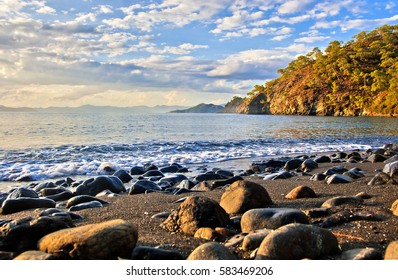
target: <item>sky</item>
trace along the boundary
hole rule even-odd
[[[0,0],[0,105],[16,107],[80,106],[85,104],[118,106],[122,107],[142,105],[173,105],[192,106],[202,103],[224,104],[234,96],[244,96],[256,85],[278,77],[277,70],[285,67],[296,57],[307,53],[317,46],[322,50],[333,40],[347,42],[361,31],[368,31],[385,24],[398,24],[398,2],[388,0],[220,0],[147,0],[143,1],[61,0]]]

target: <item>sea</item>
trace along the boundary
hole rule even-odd
[[[0,189],[11,186],[25,177],[35,181],[81,176],[92,176],[105,173],[105,167],[128,170],[133,166],[151,163],[162,167],[176,162],[185,166],[206,164],[241,159],[255,159],[265,157],[279,157],[295,154],[313,154],[338,151],[375,149],[389,143],[398,143],[398,118],[376,117],[330,117],[222,114],[189,114],[167,113],[136,114],[114,111],[116,112],[64,112],[60,113],[48,112],[0,112]]]

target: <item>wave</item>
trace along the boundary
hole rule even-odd
[[[17,181],[28,178],[32,180],[42,180],[70,176],[103,174],[106,166],[116,169],[123,169],[128,170],[133,166],[151,163],[161,166],[168,165],[175,162],[185,165],[216,162],[244,158],[255,158],[269,156],[281,156],[291,154],[312,154],[335,151],[344,151],[356,149],[363,150],[379,147],[390,142],[397,141],[396,137],[384,137],[354,138],[350,139],[325,137],[321,139],[288,139],[284,138],[274,139],[237,140],[225,141],[147,141],[130,144],[78,145],[67,145],[31,149],[0,151],[0,181]]]

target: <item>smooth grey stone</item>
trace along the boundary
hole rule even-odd
[[[354,179],[348,176],[340,174],[336,174],[329,176],[326,180],[327,184],[334,184],[345,183],[349,183],[353,182]]]
[[[91,208],[98,208],[103,207],[102,203],[101,203],[98,201],[89,201],[91,202],[86,202],[78,204],[73,206],[68,209],[69,212],[78,211]]]

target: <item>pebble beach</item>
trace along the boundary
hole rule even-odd
[[[329,260],[352,259],[397,259],[398,221],[397,198],[398,146],[390,144],[376,150],[334,152],[319,154],[304,154],[278,158],[249,159],[197,166],[184,166],[176,164],[165,166],[148,165],[142,166],[132,166],[130,170],[107,170],[109,174],[92,177],[80,181],[70,178],[51,181],[30,183],[1,194],[0,237],[0,259],[143,259],[148,260],[171,259],[219,259],[320,259]]]

